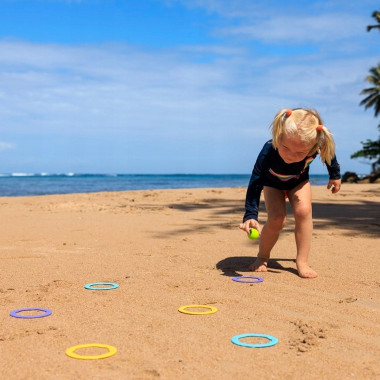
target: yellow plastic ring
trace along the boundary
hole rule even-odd
[[[107,358],[114,355],[117,351],[118,350],[114,347],[109,345],[93,343],[91,344],[85,344],[74,346],[66,350],[66,355],[72,358],[86,360],[102,359]],[[74,352],[77,350],[83,348],[90,348],[88,347],[107,348],[108,350],[109,351],[105,353],[100,355],[86,356],[88,355],[80,355]]]
[[[215,307],[210,306],[206,305],[184,305],[186,306],[182,306],[177,310],[180,311],[182,313],[194,315],[204,315],[216,313],[218,309]],[[200,312],[194,312],[186,310],[188,308],[204,308],[209,309],[208,311]]]

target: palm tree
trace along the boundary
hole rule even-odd
[[[370,75],[366,76],[366,81],[372,84],[372,86],[361,91],[361,95],[368,95],[359,103],[366,108],[374,107],[374,114],[376,118],[380,112],[380,62],[377,66],[370,69]],[[358,158],[362,157],[371,160],[375,160],[371,162],[372,168],[372,176],[370,176],[370,181],[374,181],[378,178],[380,178],[380,136],[377,140],[368,140],[364,142],[361,142],[363,148],[351,155],[351,158]],[[377,25],[367,25],[367,32],[374,28],[380,30],[380,11],[374,11],[371,16],[376,19]],[[380,123],[378,126],[380,132]]]
[[[376,11],[375,10],[372,14],[372,17],[376,19],[377,25],[368,25],[367,28],[368,33],[371,29],[375,28],[380,29],[380,12]]]
[[[372,67],[369,71],[372,74],[366,77],[366,81],[372,84],[373,86],[369,88],[363,89],[361,92],[362,95],[369,95],[360,102],[360,105],[364,105],[366,109],[374,106],[375,114],[375,118],[380,112],[380,63],[376,67]]]

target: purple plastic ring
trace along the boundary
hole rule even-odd
[[[46,317],[52,314],[52,311],[48,309],[40,308],[24,308],[20,309],[17,309],[10,312],[10,316],[17,318],[28,319],[39,318]],[[30,311],[32,310],[39,311],[43,311],[44,313],[45,314],[27,315],[18,315],[18,313],[25,311]]]
[[[259,277],[251,276],[240,276],[232,278],[233,281],[245,283],[256,283],[263,282],[263,278]],[[257,281],[245,281],[241,279],[254,279]]]

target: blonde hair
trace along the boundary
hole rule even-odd
[[[272,135],[272,143],[274,148],[277,149],[283,135],[289,137],[293,136],[298,138],[304,143],[312,146],[307,156],[311,156],[316,153],[318,153],[323,163],[331,164],[331,160],[335,154],[335,144],[331,132],[323,124],[322,120],[317,111],[310,109],[297,108],[292,110],[288,109],[281,109],[276,115],[271,125]]]

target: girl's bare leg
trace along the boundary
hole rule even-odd
[[[271,251],[278,239],[280,233],[286,221],[286,213],[285,198],[283,192],[277,189],[264,186],[264,195],[266,208],[268,216],[267,221],[261,232],[258,257],[250,267],[251,271],[263,272],[267,271],[267,266]]]
[[[310,182],[306,181],[290,191],[289,192],[289,199],[292,207],[295,220],[295,237],[297,249],[296,265],[300,277],[305,278],[313,278],[317,277],[317,273],[309,266],[308,261],[309,252],[310,252],[313,227],[312,218],[312,204],[311,199],[312,199]]]

